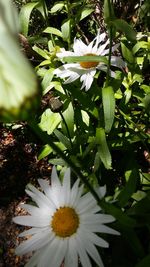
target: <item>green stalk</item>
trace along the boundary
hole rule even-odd
[[[111,59],[112,49],[113,35],[113,28],[111,24],[109,30],[110,35],[109,38],[110,38],[109,49],[108,63],[107,70],[106,81],[106,85],[107,87],[109,83],[110,73]],[[112,17],[111,14],[112,16],[111,12],[112,14],[111,9],[111,5],[110,0],[108,0],[108,5],[110,17]]]
[[[44,14],[46,22],[47,27],[49,23],[48,21],[47,8],[45,2],[45,0],[42,1],[42,2]]]
[[[73,149],[73,146],[70,134],[68,127],[68,126],[62,113],[63,112],[59,112],[60,115],[65,125],[67,131],[68,137],[70,141],[71,146]]]
[[[99,197],[98,195],[89,182],[86,178],[81,172],[80,170],[69,157],[66,156],[63,152],[51,139],[49,135],[45,132],[43,132],[36,122],[32,120],[33,121],[28,121],[28,123],[31,128],[35,133],[43,142],[44,143],[48,144],[66,163],[70,166],[72,170],[76,175],[76,176],[80,178],[83,183],[84,183],[91,193],[95,199],[98,203],[99,204],[101,202]]]
[[[68,0],[66,0],[67,11],[68,15],[68,18],[71,22],[72,13],[70,7],[70,1]],[[71,23],[69,23],[69,33],[68,44],[68,48],[70,51],[71,45]]]

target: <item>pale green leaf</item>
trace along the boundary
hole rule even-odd
[[[73,107],[71,102],[70,102],[67,108],[63,113],[63,116],[67,125],[68,130],[71,138],[72,137],[74,136],[74,112]],[[65,123],[62,120],[62,128],[64,133],[68,136],[68,134]]]
[[[82,10],[80,17],[80,22],[82,20],[91,14],[94,10],[95,9],[90,8],[86,8]]]
[[[70,26],[71,22],[70,19],[66,19],[63,23],[61,27],[62,37],[64,41],[68,41],[70,34]]]
[[[114,91],[112,87],[110,86],[106,87],[105,86],[102,90],[102,99],[103,105],[104,117],[105,127],[105,131],[108,133],[111,129],[114,119],[115,109],[115,102]]]
[[[53,133],[53,132],[59,124],[61,121],[61,117],[59,113],[54,113],[49,109],[48,109],[42,114],[41,119],[41,121],[39,125],[42,130],[47,132],[49,135]]]
[[[27,36],[28,35],[28,31],[30,19],[31,14],[34,8],[38,6],[39,2],[30,2],[32,3],[28,3],[22,7],[19,15],[21,30],[22,34],[25,36]]]
[[[62,10],[63,6],[64,8],[65,2],[61,1],[60,2],[56,2],[52,8],[51,7],[50,13],[56,13],[58,11]]]
[[[16,12],[12,7],[12,2],[8,0],[4,3],[8,3],[4,6],[1,0],[0,7],[0,12],[3,8],[3,12],[5,13],[5,17],[1,16],[0,31],[0,93],[0,119],[5,121],[9,121],[19,119],[25,120],[31,116],[30,110],[37,104],[38,96],[38,90],[37,79],[35,74],[32,68],[27,60],[21,52],[19,42],[18,44],[17,32],[15,33],[17,30],[16,23],[17,25],[16,16]],[[11,27],[8,23],[12,22]],[[7,10],[7,12],[4,11]],[[34,112],[31,113],[34,114]]]
[[[98,150],[99,156],[104,165],[106,169],[111,169],[111,165],[112,161],[110,152],[107,144],[105,132],[103,128],[97,128],[96,131],[96,142],[98,146]]]
[[[45,145],[42,149],[42,150],[38,156],[38,160],[40,160],[44,158],[50,154],[50,152],[51,154],[53,150],[52,149],[49,145]]]
[[[55,128],[54,133],[62,144],[64,144],[65,147],[70,150],[71,149],[71,145],[69,139],[58,130],[56,129]]]
[[[104,56],[72,56],[72,57],[70,56],[68,57],[63,57],[63,61],[70,63],[75,62],[102,62],[106,64],[108,63],[108,61],[106,57]]]
[[[121,19],[115,19],[112,21],[111,22],[117,29],[118,30],[124,33],[127,39],[131,41],[136,41],[136,34],[137,34],[133,28],[125,21]]]
[[[144,49],[150,49],[150,44],[148,42],[144,41],[140,41],[138,42],[136,43],[138,44],[135,44],[132,50],[135,55],[141,48]]]
[[[57,36],[62,37],[62,32],[59,30],[53,27],[48,27],[42,32],[47,33],[57,35]]]

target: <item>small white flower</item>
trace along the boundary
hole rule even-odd
[[[54,71],[54,74],[61,78],[67,78],[65,81],[66,84],[74,81],[80,77],[80,81],[83,82],[81,89],[85,88],[86,91],[90,89],[91,86],[94,79],[94,76],[96,72],[96,68],[97,69],[107,72],[107,66],[105,63],[101,62],[80,62],[78,63],[73,63],[65,64]],[[57,57],[60,58],[71,56],[107,56],[109,53],[108,44],[109,46],[109,38],[105,43],[106,34],[104,33],[100,34],[99,30],[97,35],[92,42],[88,45],[84,44],[81,39],[75,39],[74,42],[73,48],[74,52],[66,51],[62,48],[60,53],[57,53]],[[125,67],[125,63],[124,62],[121,58],[116,56],[112,56],[111,59],[111,65],[114,66],[121,68],[121,69]],[[112,52],[113,52],[118,48],[119,44],[112,46]],[[114,78],[115,74],[113,71],[110,71],[110,75]]]
[[[51,186],[49,186],[48,182],[40,178],[38,181],[44,193],[41,192],[32,185],[29,185],[29,190],[25,190],[36,204],[36,206],[25,204],[21,206],[28,211],[32,215],[20,216],[13,218],[13,222],[23,225],[32,227],[31,229],[27,230],[20,234],[20,237],[32,235],[31,237],[18,246],[15,254],[22,255],[31,251],[35,252],[25,267],[60,267],[63,262],[65,267],[78,267],[79,259],[83,267],[92,267],[89,256],[94,260],[99,267],[103,267],[104,266],[97,250],[96,246],[104,247],[108,247],[108,243],[96,234],[97,233],[119,234],[118,232],[104,225],[106,223],[114,222],[114,216],[99,213],[101,209],[97,204],[90,192],[83,195],[83,186],[79,186],[79,178],[74,184],[72,189],[70,185],[70,169],[67,170],[64,176],[63,183],[61,184],[56,171],[55,167],[53,167],[51,181]],[[103,196],[104,190],[104,187],[101,191]]]

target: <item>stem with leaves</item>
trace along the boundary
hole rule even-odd
[[[65,162],[70,166],[72,170],[76,175],[76,176],[80,178],[80,179],[85,185],[89,190],[97,202],[100,203],[100,199],[98,195],[91,185],[87,179],[82,173],[80,170],[69,157],[65,155],[63,151],[52,141],[49,135],[45,132],[43,132],[36,122],[32,120],[33,121],[28,121],[28,123],[31,128],[42,141],[50,146]]]

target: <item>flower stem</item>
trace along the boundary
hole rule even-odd
[[[110,38],[109,49],[108,64],[107,69],[106,84],[107,87],[109,83],[110,74],[111,58],[112,50],[113,34],[113,27],[110,23],[109,28],[109,40]],[[112,17],[112,13],[111,15],[112,12],[110,0],[108,0],[108,5],[110,17]]]
[[[65,125],[67,131],[68,137],[70,141],[71,146],[73,149],[73,146],[70,134],[68,127],[68,126],[62,113],[63,112],[59,112],[60,115]]]
[[[46,24],[48,27],[49,22],[48,21],[47,9],[46,5],[45,0],[42,1],[44,15],[45,17]]]
[[[45,132],[43,132],[36,122],[32,120],[33,121],[28,121],[28,123],[31,128],[42,141],[50,146],[65,162],[70,166],[72,170],[76,175],[76,176],[80,178],[83,183],[84,183],[91,193],[97,202],[100,203],[100,199],[98,195],[89,182],[86,178],[81,172],[80,170],[69,157],[66,156],[63,152],[51,139],[49,135]]]
[[[71,47],[71,19],[72,15],[71,12],[72,14],[70,6],[70,1],[68,0],[66,0],[66,4],[68,16],[69,24],[69,30],[68,43],[68,47],[69,51]]]

